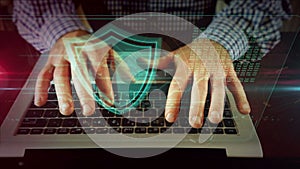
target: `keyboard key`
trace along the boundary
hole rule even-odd
[[[189,130],[187,132],[190,134],[198,134],[199,130],[196,128],[189,128],[191,129],[187,128]]]
[[[213,133],[214,134],[224,134],[224,133],[223,129],[219,128],[216,128]]]
[[[203,126],[201,127],[210,127],[210,123],[211,124],[209,120],[209,118],[208,120],[207,118],[203,120]]]
[[[207,117],[206,120],[204,122],[203,127],[210,127],[215,128],[220,124],[212,123]]]
[[[180,125],[178,118],[177,120],[176,118],[175,122],[171,123],[167,122],[170,123],[167,125],[171,124],[173,128],[174,127],[179,127]]]
[[[137,118],[136,122],[137,120],[137,126],[149,126],[150,123],[149,122],[150,119],[148,118]]]
[[[49,87],[48,92],[55,92],[55,85],[53,84]]]
[[[77,100],[75,101],[79,100],[79,98],[76,92],[72,92],[72,94],[73,100]]]
[[[44,130],[44,134],[55,134],[57,130],[58,129],[52,128],[47,128]]]
[[[30,127],[35,126],[36,123],[36,119],[24,119],[22,123],[21,122],[21,127]]]
[[[57,130],[57,134],[68,134],[70,130],[71,129],[65,128],[60,128]]]
[[[158,118],[156,119],[152,119],[151,124],[151,126],[156,126],[154,127],[160,126],[164,126],[164,123],[165,119],[163,118]]]
[[[109,133],[112,134],[117,134],[121,133],[121,128],[117,127],[115,128],[109,128]]]
[[[97,134],[104,134],[108,133],[108,128],[97,128],[96,131]]]
[[[109,110],[102,109],[101,112],[103,117],[114,117],[117,116],[113,113],[108,111]]]
[[[135,121],[134,120],[136,119],[131,119],[123,118],[122,121],[122,126],[135,126]]]
[[[121,118],[109,118],[108,120],[108,124],[111,126],[120,126],[121,122]]]
[[[167,127],[173,126],[174,123],[171,123],[166,120],[165,119],[165,123]],[[178,123],[177,122],[177,124],[178,124]]]
[[[144,115],[146,117],[157,117],[158,116],[157,113],[156,109],[150,109],[146,111],[145,110]]]
[[[77,121],[79,121],[78,126],[86,127],[90,127],[92,124],[92,119],[90,118],[82,118]]]
[[[56,101],[50,101],[46,102],[46,104],[41,107],[45,108],[58,108],[58,102]]]
[[[89,134],[94,134],[96,131],[96,129],[94,128],[84,128],[84,133]]]
[[[30,132],[30,134],[42,134],[43,133],[43,129],[32,129]]]
[[[159,100],[163,98],[163,92],[161,90],[157,89],[156,89],[152,91],[151,91],[149,95],[149,99],[152,100]]]
[[[177,134],[181,134],[186,132],[185,131],[184,128],[173,128],[173,133]]]
[[[224,110],[223,118],[224,117],[228,117],[229,118],[233,116],[231,111],[229,110]]]
[[[76,117],[86,117],[85,114],[84,116],[81,110],[81,108],[79,109],[76,108],[72,114],[75,114]],[[62,115],[62,117],[63,117],[63,116]]]
[[[59,113],[60,114],[59,110],[45,110],[44,117],[58,117]]]
[[[64,119],[62,123],[62,127],[73,127],[77,126],[78,119]]]
[[[21,127],[45,127],[47,123],[47,120],[45,119],[27,119],[25,118],[21,124]]]
[[[83,133],[83,129],[81,128],[73,128],[70,130],[70,134],[79,134]]]
[[[185,127],[190,127],[190,126],[188,118],[180,118],[178,119],[180,126]]]
[[[222,121],[216,126],[219,128],[223,127],[224,126]]]
[[[57,100],[57,98],[56,93],[48,93],[48,100]]]
[[[26,117],[42,117],[44,111],[42,110],[28,110],[26,114]]]
[[[118,99],[120,100],[115,100],[115,105],[118,107],[123,107],[127,105],[128,103],[128,101],[123,99]]]
[[[136,128],[135,129],[135,133],[140,133],[138,134],[142,133],[146,133],[146,128],[144,127],[138,127]]]
[[[18,129],[18,130],[17,134],[21,134],[24,135],[29,134],[30,130],[31,129]]]
[[[230,107],[230,106],[228,102],[229,101],[225,101],[225,109],[229,109]]]
[[[97,108],[95,112],[93,112],[95,113],[88,117],[102,117],[102,113],[101,112],[99,112],[103,110],[99,108]],[[87,117],[85,116],[79,116],[82,117]],[[80,115],[82,114],[81,112]]]
[[[141,102],[141,108],[146,108],[146,109],[152,106],[151,105],[151,104],[149,100],[144,100],[142,101]]]
[[[233,119],[225,119],[223,120],[225,127],[235,127]]]
[[[80,109],[81,111],[81,104],[79,100],[73,100],[74,108]]]
[[[97,118],[93,119],[93,122],[92,123],[94,127],[102,127],[106,126],[107,123],[105,119],[103,118]]]
[[[202,134],[211,134],[212,133],[210,128],[201,128],[200,130],[199,128],[199,133]]]
[[[149,134],[154,133],[159,133],[159,128],[155,128],[152,127],[148,128],[148,132]]]
[[[167,134],[168,134],[172,133],[172,129],[171,128],[163,127],[161,128],[160,129],[160,133]]]
[[[237,134],[237,133],[236,129],[225,129],[225,133],[228,134]]]
[[[69,116],[64,116],[67,117],[73,117],[77,118],[77,114],[74,110]],[[85,115],[84,117],[86,117]]]
[[[143,116],[143,112],[141,111],[135,110],[137,109],[133,109],[129,111],[129,116],[134,117],[142,117]]]
[[[122,133],[127,134],[133,133],[134,132],[134,128],[126,128],[128,127],[122,129]]]
[[[60,127],[62,122],[62,119],[50,119],[47,126],[50,127]]]

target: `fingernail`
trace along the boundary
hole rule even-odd
[[[86,104],[84,105],[83,106],[83,113],[84,115],[88,115],[92,114],[93,109],[92,109],[90,105]]]
[[[218,123],[219,122],[221,117],[220,115],[221,114],[215,111],[214,111],[212,112],[211,113],[209,119],[212,123]]]
[[[243,109],[248,110],[250,109],[249,104],[245,104],[241,107],[243,107]]]
[[[60,109],[61,113],[66,114],[68,113],[69,105],[68,103],[63,103],[60,107]]]
[[[192,122],[197,123],[199,124],[200,122],[200,117],[199,116],[196,116],[192,117]]]
[[[107,100],[109,105],[112,106],[114,103],[114,93],[111,91],[110,95]]]
[[[114,97],[112,92],[110,95],[111,96],[108,96],[104,95],[106,96],[101,96],[101,98],[107,105],[112,106],[114,103]]]
[[[34,101],[35,105],[39,106],[41,103],[42,98],[40,97],[34,99],[36,100]]]
[[[108,99],[107,102],[108,105],[110,106],[114,105],[114,99]]]
[[[106,104],[110,106],[113,105],[113,101],[112,103],[111,99],[107,98],[103,98],[105,99],[102,99]]]
[[[174,120],[174,115],[172,113],[168,113],[166,117],[166,120],[170,122],[173,122]]]

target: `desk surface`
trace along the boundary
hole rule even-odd
[[[295,46],[300,46],[300,40],[299,35],[290,53],[288,59],[280,77],[277,85],[268,104],[268,106],[261,121],[257,127],[257,131],[262,144],[264,155],[264,159],[229,159],[229,163],[234,162],[241,165],[246,165],[250,162],[251,164],[259,166],[264,165],[267,167],[277,164],[281,165],[290,164],[296,166],[300,166],[300,138],[299,132],[300,120],[300,116],[299,112],[300,104],[300,49]],[[1,55],[0,65],[0,124],[4,119],[19,91],[22,87],[34,64],[38,57],[38,53],[14,32],[0,32],[0,57]],[[83,167],[85,162],[90,161],[94,163],[101,162],[93,156],[100,156],[105,162],[101,164],[111,165],[107,161],[112,162],[116,160],[130,164],[134,160],[114,156],[103,150],[34,150],[26,153],[25,158],[20,158],[0,159],[8,164],[11,163],[15,166],[26,164],[42,164],[48,157],[53,156],[53,164],[65,164],[69,162],[74,166],[82,160]],[[149,161],[141,159],[137,161],[144,162],[153,162],[158,160],[162,162],[170,163],[174,163],[174,159],[183,159],[190,164],[192,164],[201,158],[203,158],[209,161],[214,161],[214,151],[199,150],[191,149],[173,149],[161,155],[148,159]],[[281,42],[272,53],[278,52],[281,48],[285,48],[285,42],[291,41],[296,34],[291,33],[285,33]],[[267,57],[263,59],[266,64],[271,64],[274,58]],[[226,159],[221,156],[216,159],[221,161]],[[215,154],[223,154],[219,153],[216,149]],[[219,165],[213,162],[211,165]],[[202,153],[207,155],[198,155]]]

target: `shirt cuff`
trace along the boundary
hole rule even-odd
[[[77,30],[83,30],[92,33],[92,30],[85,27],[79,18],[66,17],[60,18],[56,16],[49,18],[48,19],[46,23],[41,27],[41,29],[39,37],[42,37],[40,42],[44,43],[40,46],[44,46],[43,47],[39,49],[41,53],[43,53],[50,50],[57,40],[62,36],[67,33]]]
[[[215,18],[205,31],[202,32],[198,38],[204,39],[203,38],[212,40],[217,42],[221,45],[228,51],[230,55],[233,60],[236,60],[246,53],[249,47],[248,40],[248,39],[242,28],[240,27],[233,21],[228,18],[219,16],[221,17],[219,17]]]

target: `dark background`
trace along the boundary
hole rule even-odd
[[[266,56],[263,60],[261,74],[263,76],[265,72],[272,71],[276,64],[276,57],[283,57],[288,53],[288,58],[283,68],[280,76],[271,98],[266,102],[258,96],[248,91],[250,103],[257,105],[262,104],[267,105],[266,109],[260,120],[253,109],[252,115],[263,149],[264,157],[260,159],[252,158],[227,158],[224,150],[188,149],[172,149],[158,156],[142,159],[134,159],[126,158],[114,155],[102,149],[51,150],[27,150],[24,158],[0,158],[0,168],[99,168],[104,167],[149,168],[162,166],[171,168],[181,165],[185,167],[201,168],[205,167],[220,168],[300,168],[300,61],[300,38],[291,27],[284,25],[285,30],[282,35],[282,40],[271,53]],[[11,18],[8,14],[10,8],[4,8],[0,6],[0,13],[1,17],[0,28],[0,125],[12,105],[12,104],[27,78],[39,55],[39,54],[18,35],[14,27],[10,22]],[[299,16],[296,24],[293,18],[291,24],[299,28]],[[250,91],[250,87],[245,84],[245,89]],[[288,45],[295,39],[295,43],[292,46]]]

